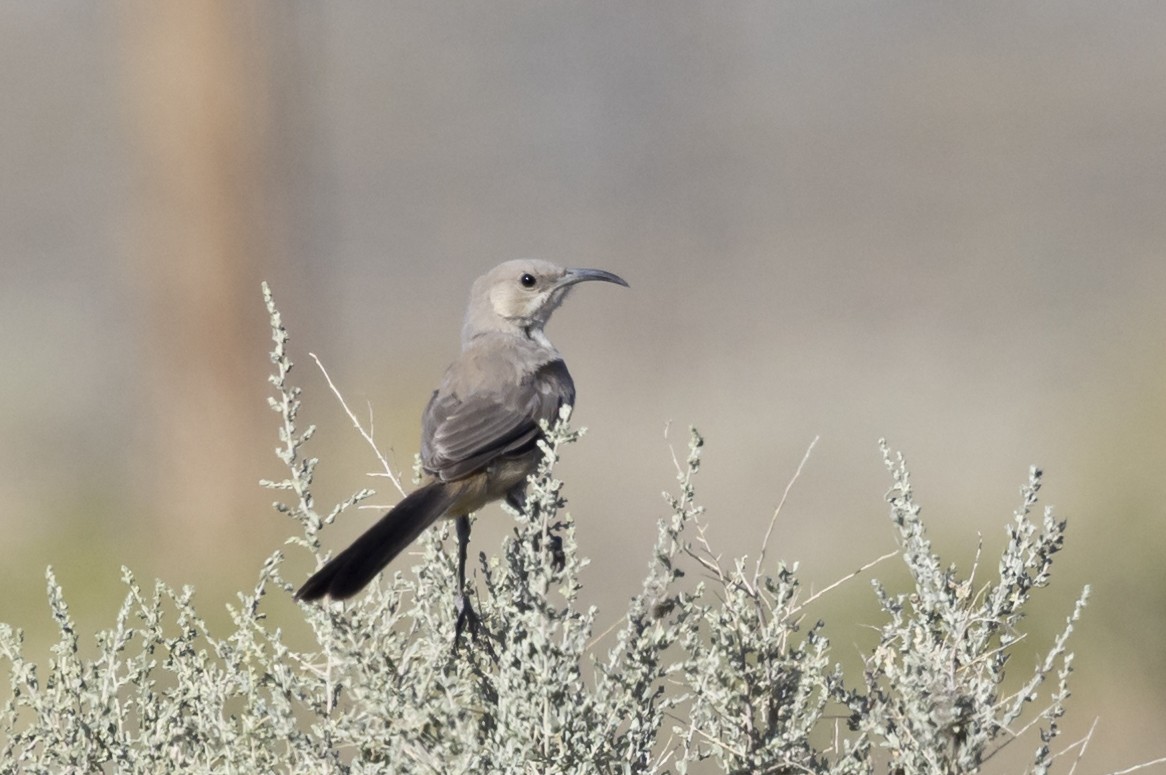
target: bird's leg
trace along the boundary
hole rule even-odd
[[[455,649],[462,632],[468,625],[471,637],[476,640],[481,620],[471,605],[466,589],[465,572],[471,526],[469,516],[464,515],[456,518],[456,528],[458,543],[458,590],[456,602],[457,617],[455,628]]]

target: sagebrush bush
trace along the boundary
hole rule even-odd
[[[300,606],[316,644],[303,652],[285,644],[282,626],[264,615],[265,597],[293,593],[278,551],[260,568],[256,585],[229,607],[233,628],[223,636],[209,631],[195,610],[193,591],[155,583],[147,590],[125,569],[126,598],[112,627],[96,634],[97,657],[80,657],[81,640],[50,570],[48,602],[61,635],[44,674],[22,652],[20,630],[0,624],[0,654],[7,663],[9,692],[0,714],[0,765],[4,772],[426,773],[529,772],[580,773],[687,772],[692,768],[733,773],[977,773],[1001,747],[1029,739],[1034,774],[1050,771],[1073,660],[1065,645],[1085,601],[1084,593],[1046,656],[1017,692],[1003,693],[1004,670],[1034,590],[1046,584],[1066,526],[1047,509],[1034,519],[1041,472],[1032,469],[994,579],[982,580],[941,564],[926,536],[902,458],[882,446],[893,484],[887,500],[914,588],[896,593],[874,583],[884,619],[858,684],[849,682],[832,657],[822,622],[804,624],[808,602],[793,566],[721,560],[705,540],[703,514],[693,490],[704,444],[694,429],[643,582],[610,640],[595,637],[596,610],[579,605],[581,559],[553,469],[562,449],[582,434],[568,427],[569,408],[546,434],[543,463],[531,479],[527,505],[499,552],[480,555],[475,595],[485,632],[454,642],[456,559],[445,525],[425,533],[417,567],[392,569],[355,602]],[[301,391],[289,383],[288,337],[265,285],[274,338],[272,382],[286,479],[264,484],[287,495],[276,507],[293,521],[293,545],[323,561],[319,532],[370,492],[361,491],[321,516],[310,493],[316,460],[302,455],[313,429],[298,430]]]

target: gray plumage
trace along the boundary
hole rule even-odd
[[[562,405],[575,403],[575,386],[561,357],[542,329],[573,285],[587,280],[628,285],[613,273],[589,269],[565,269],[540,260],[517,260],[501,264],[474,282],[462,330],[462,352],[447,370],[425,409],[422,421],[421,459],[427,480],[315,574],[297,591],[296,598],[310,602],[327,596],[340,600],[356,594],[431,524],[441,517],[458,518],[459,583],[464,586],[464,564],[469,532],[468,515],[488,503],[505,497],[520,503],[528,475],[534,471],[539,458],[540,421],[554,422]],[[467,600],[461,597],[458,632],[467,614],[473,616]]]

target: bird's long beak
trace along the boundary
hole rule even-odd
[[[614,283],[625,287],[629,287],[627,282],[613,273],[604,270],[580,268],[567,269],[564,275],[556,284],[556,288],[561,288],[585,281],[602,281]]]

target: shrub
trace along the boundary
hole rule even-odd
[[[48,599],[60,636],[44,674],[22,654],[20,630],[0,624],[0,654],[7,663],[10,693],[0,712],[0,767],[5,772],[445,773],[450,772],[689,772],[693,766],[732,773],[977,773],[1001,748],[1027,738],[1033,741],[1032,773],[1050,771],[1073,660],[1065,645],[1087,597],[1084,592],[1044,659],[1016,692],[1003,692],[1004,672],[1034,590],[1047,584],[1066,526],[1047,509],[1034,518],[1041,473],[1032,469],[994,580],[976,579],[980,561],[968,576],[942,564],[929,544],[902,457],[882,445],[892,484],[887,500],[914,589],[897,593],[873,584],[885,618],[858,684],[849,683],[831,655],[821,621],[804,626],[807,605],[839,584],[810,596],[799,585],[796,566],[779,565],[770,576],[761,560],[723,562],[705,540],[703,514],[694,493],[704,442],[694,429],[641,587],[609,642],[593,633],[596,610],[579,604],[580,569],[573,518],[564,509],[553,464],[583,432],[569,429],[569,407],[546,433],[543,462],[530,482],[528,502],[499,553],[480,556],[476,606],[487,629],[475,642],[454,643],[455,556],[445,525],[429,531],[420,542],[423,558],[416,568],[392,570],[352,603],[301,606],[315,645],[303,651],[286,644],[283,628],[265,615],[265,598],[295,589],[281,574],[284,553],[274,552],[259,571],[256,585],[228,607],[234,629],[222,636],[210,632],[195,610],[193,591],[155,583],[147,591],[124,569],[127,594],[113,627],[96,634],[97,657],[82,658],[80,638],[50,569]],[[288,497],[274,506],[291,519],[297,534],[288,542],[323,559],[319,532],[370,492],[360,491],[321,517],[311,495],[316,460],[302,455],[313,430],[296,426],[301,394],[289,381],[288,336],[265,285],[274,339],[271,407],[280,415],[280,457],[290,473],[281,481],[264,483]]]

